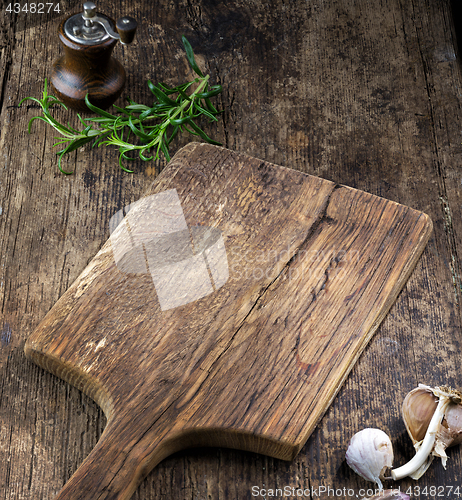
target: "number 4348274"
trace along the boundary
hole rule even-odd
[[[21,13],[40,14],[54,12],[60,13],[60,6],[58,2],[57,4],[51,3],[27,3],[23,4],[17,3],[9,3],[6,8],[6,12],[13,13]]]
[[[448,498],[460,498],[462,495],[462,489],[459,485],[455,487],[446,485],[446,486],[440,485],[442,486],[427,486],[423,487],[417,486],[411,486],[404,492],[412,497],[429,497],[433,499],[441,497]]]

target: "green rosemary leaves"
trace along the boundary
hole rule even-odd
[[[94,146],[113,145],[119,148],[119,166],[127,172],[134,172],[124,166],[124,162],[135,160],[137,156],[144,161],[157,160],[161,153],[170,161],[169,147],[178,132],[186,131],[212,144],[219,144],[210,138],[198,125],[198,120],[204,117],[212,121],[217,121],[217,116],[221,113],[212,105],[211,98],[221,93],[223,88],[219,85],[209,86],[209,75],[204,76],[197,66],[192,47],[183,35],[182,41],[186,51],[187,60],[197,76],[194,80],[173,88],[161,83],[155,85],[148,80],[148,86],[155,98],[155,103],[149,106],[135,103],[127,97],[128,105],[123,108],[113,105],[118,114],[112,114],[91,104],[87,96],[85,100],[88,108],[98,116],[83,119],[78,113],[77,115],[84,128],[80,131],[57,121],[50,113],[50,108],[55,104],[60,105],[67,109],[65,105],[55,97],[48,94],[46,79],[42,99],[27,97],[22,100],[19,105],[28,100],[37,102],[42,107],[42,115],[33,117],[29,122],[28,130],[30,134],[32,123],[37,119],[48,123],[60,134],[54,146],[65,146],[57,154],[59,158],[58,165],[61,172],[71,174],[63,169],[61,163],[63,156],[92,141]]]

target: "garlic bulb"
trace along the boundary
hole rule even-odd
[[[369,497],[363,500],[410,500],[410,496],[397,490],[386,490],[381,492],[377,495],[372,496],[374,497]]]
[[[416,454],[412,460],[400,468],[391,471],[392,478],[396,480],[408,476],[414,479],[420,478],[428,468],[435,456],[440,457],[445,468],[447,456],[445,451],[447,447],[462,443],[462,394],[447,387],[437,387],[433,388],[421,384],[417,388],[408,393],[403,402],[402,413],[406,428],[416,450]]]
[[[349,466],[358,474],[362,477],[367,480],[376,482],[381,491],[383,488],[381,480],[386,469],[392,466],[393,458],[393,451],[391,442],[389,436],[384,432],[379,429],[367,428],[353,435],[350,441],[348,449],[346,453],[346,460]]]

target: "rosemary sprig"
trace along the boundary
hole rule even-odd
[[[158,159],[161,153],[170,161],[169,147],[178,132],[186,131],[201,138],[207,142],[220,145],[204,132],[197,123],[200,118],[205,117],[212,121],[217,121],[217,116],[221,113],[212,105],[211,98],[221,93],[222,89],[220,85],[209,86],[209,75],[203,75],[196,63],[193,51],[187,39],[183,36],[182,41],[186,51],[187,60],[197,76],[194,80],[175,87],[170,87],[162,83],[156,85],[148,80],[148,87],[155,97],[155,102],[150,106],[136,103],[127,97],[128,105],[123,108],[114,105],[117,114],[112,114],[93,105],[86,95],[85,100],[88,109],[99,116],[87,118],[77,115],[84,128],[80,131],[74,128],[70,124],[66,126],[55,119],[49,109],[55,105],[66,107],[57,97],[48,94],[46,79],[42,98],[27,97],[21,100],[19,107],[24,101],[31,100],[39,104],[42,109],[42,115],[33,117],[28,124],[29,134],[34,120],[42,120],[54,128],[60,135],[53,146],[64,145],[65,147],[58,152],[58,167],[63,174],[72,174],[62,169],[62,157],[89,142],[93,142],[93,146],[113,145],[119,148],[119,166],[126,172],[134,172],[124,166],[124,161],[136,160],[136,154],[143,162]]]

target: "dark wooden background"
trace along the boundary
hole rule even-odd
[[[364,427],[379,427],[391,435],[395,451],[395,465],[401,465],[414,454],[399,412],[404,395],[418,384],[462,386],[461,366],[462,138],[462,83],[453,14],[449,0],[225,0],[159,0],[99,1],[99,10],[115,17],[128,13],[141,21],[136,42],[130,47],[118,46],[114,53],[127,69],[128,80],[125,94],[140,102],[150,103],[146,79],[177,84],[190,77],[180,38],[187,35],[201,64],[224,89],[218,103],[225,111],[219,123],[206,129],[228,148],[364,190],[426,212],[434,222],[434,233],[414,273],[307,444],[291,464],[256,454],[224,449],[202,449],[180,452],[162,462],[145,480],[133,498],[137,500],[166,499],[252,499],[251,486],[262,488],[350,488],[356,491],[369,485],[350,470],[343,459],[350,436]],[[76,170],[72,177],[58,172],[52,130],[38,121],[28,136],[26,123],[38,110],[32,106],[16,107],[23,96],[39,96],[54,61],[61,52],[56,34],[59,18],[26,16],[8,19],[1,13],[0,51],[0,500],[52,499],[96,443],[106,422],[98,406],[73,388],[27,361],[22,353],[25,339],[109,237],[109,217],[125,205],[137,199],[165,163],[135,164],[134,175],[119,170],[116,150],[83,148],[71,154],[64,166]],[[449,486],[462,488],[462,453],[457,447],[449,451],[447,470],[437,461],[420,481],[402,480],[401,489],[418,486],[428,499],[432,485],[450,499]],[[65,14],[78,10],[80,3],[60,1]],[[191,140],[181,136],[174,150]]]

